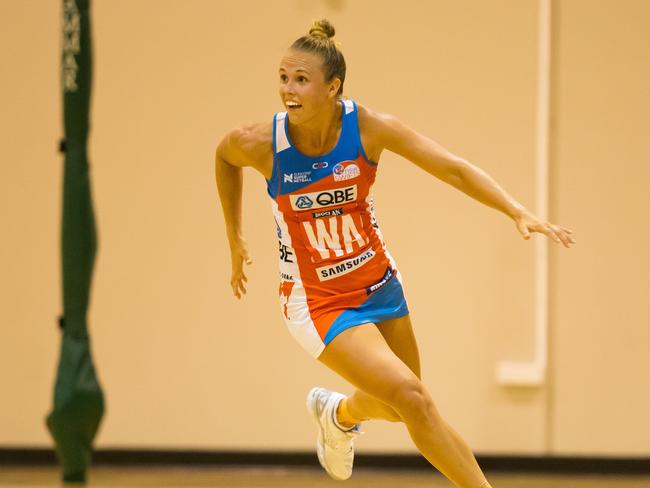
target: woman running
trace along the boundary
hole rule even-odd
[[[313,24],[308,35],[296,39],[279,64],[279,94],[286,111],[276,114],[272,121],[242,126],[231,131],[221,141],[216,152],[216,180],[224,214],[232,262],[231,286],[237,299],[246,293],[244,265],[252,262],[241,224],[242,167],[252,167],[262,174],[266,180],[279,240],[280,308],[290,332],[306,351],[351,383],[356,389],[349,397],[319,387],[310,390],[306,406],[318,425],[317,452],[320,463],[330,476],[341,481],[352,476],[353,440],[359,432],[360,421],[377,419],[404,423],[418,450],[456,486],[464,488],[490,488],[468,445],[440,416],[426,386],[421,381],[419,355],[397,265],[387,250],[374,215],[374,203],[370,192],[382,151],[390,150],[479,201],[508,215],[526,240],[532,232],[539,232],[568,247],[574,242],[567,229],[539,220],[506,192],[483,171],[392,117],[342,98],[346,67],[343,56],[332,39],[336,31],[326,19]]]

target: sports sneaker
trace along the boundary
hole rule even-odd
[[[360,434],[359,423],[347,431],[336,425],[334,420],[339,402],[346,397],[343,394],[331,391],[324,388],[316,387],[307,394],[307,408],[319,428],[317,443],[317,453],[320,464],[333,479],[340,480],[346,480],[351,476],[354,456],[353,439]]]

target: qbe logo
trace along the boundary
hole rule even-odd
[[[295,206],[299,209],[305,209],[312,208],[313,204],[313,201],[306,195],[302,195],[297,198],[295,202]]]
[[[348,187],[331,190],[327,190],[299,195],[290,195],[290,200],[292,208],[296,210],[315,209],[328,207],[336,205],[340,205],[355,201],[357,198],[357,185],[353,185]]]

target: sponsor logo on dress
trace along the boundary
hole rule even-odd
[[[387,269],[384,275],[380,281],[371,286],[366,289],[367,294],[369,295],[374,292],[383,287],[393,276],[393,272],[391,268],[387,268]]]
[[[293,257],[294,254],[292,248],[286,245],[279,242],[279,252],[280,260],[287,263],[292,263],[294,262]]]
[[[313,200],[309,198],[310,197],[306,195],[302,195],[300,196],[294,200],[292,198],[292,204],[294,207],[294,209],[301,209],[299,210],[311,208],[313,205]]]
[[[360,174],[360,170],[356,163],[352,161],[345,161],[334,165],[332,172],[334,181],[343,181],[352,179],[358,177]]]
[[[303,221],[302,225],[309,243],[308,247],[312,255],[312,259],[315,258],[320,261],[332,258],[341,258],[358,253],[369,244],[369,240],[360,233],[351,214],[339,216],[333,216],[328,218]],[[362,225],[362,221],[357,223]]]
[[[328,162],[316,162],[312,164],[312,169],[315,170],[326,168],[328,167]]]
[[[296,210],[316,209],[339,205],[351,202],[357,199],[357,185],[353,185],[347,187],[336,189],[297,195],[290,195],[290,200],[292,208]]]
[[[327,210],[315,212],[312,213],[312,217],[316,219],[320,218],[343,215],[343,208],[337,208],[335,209]]]
[[[316,270],[320,281],[325,281],[340,277],[353,271],[361,267],[376,255],[375,254],[374,250],[370,249],[360,255],[335,264],[317,268]]]
[[[304,172],[285,173],[283,181],[285,183],[306,183],[312,181],[311,176],[311,171],[302,171]]]

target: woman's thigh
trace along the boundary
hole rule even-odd
[[[378,329],[393,352],[415,373],[418,378],[421,378],[420,355],[409,314],[395,319],[383,321],[377,324]]]
[[[357,388],[382,401],[390,404],[397,389],[420,384],[418,376],[406,362],[397,355],[375,324],[370,323],[353,327],[344,331],[331,341],[318,359],[325,365],[341,376]],[[393,342],[402,355],[416,366],[412,347],[408,346],[408,340],[399,340],[395,337],[407,335],[403,331],[406,325],[395,324],[384,331]]]

